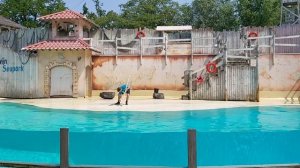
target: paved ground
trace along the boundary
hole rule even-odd
[[[116,99],[112,100],[105,100],[95,97],[90,98],[62,98],[40,99],[5,99],[1,98],[0,102],[14,102],[33,105],[46,108],[67,109],[89,110],[98,111],[171,111],[188,110],[205,109],[228,108],[234,107],[253,106],[265,106],[288,105],[292,105],[289,103],[285,104],[284,99],[263,99],[259,102],[232,101],[219,101],[187,100],[177,100],[173,99],[161,100],[155,100],[145,97],[132,97],[128,105],[117,106],[112,104],[116,102]],[[300,103],[293,105],[298,105],[300,110]]]

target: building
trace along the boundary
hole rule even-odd
[[[37,58],[39,63],[38,66],[38,75],[39,81],[44,81],[39,83],[39,97],[83,97],[91,95],[91,57],[92,50],[89,44],[82,39],[88,37],[90,30],[97,25],[80,14],[70,10],[66,10],[64,11],[40,17],[39,20],[51,22],[52,26],[52,36],[49,40],[40,42],[27,46],[22,49],[31,52],[36,52]]]
[[[0,33],[3,31],[7,31],[12,30],[25,28],[19,24],[16,23],[0,15]]]

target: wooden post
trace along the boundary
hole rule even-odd
[[[61,128],[60,131],[60,168],[68,168],[69,166],[69,129],[67,128]]]
[[[272,65],[276,64],[275,63],[275,59],[276,49],[276,41],[275,34],[275,30],[274,30],[272,38],[273,43],[272,44],[273,51],[272,56]]]
[[[143,49],[144,51],[143,46],[143,37],[141,37],[140,40],[140,65],[142,65]]]
[[[117,66],[118,58],[118,39],[116,36],[115,41],[116,46],[115,50],[116,60],[115,58],[116,63],[115,63]]]
[[[165,65],[167,65],[167,64],[168,59],[167,61],[168,54],[168,34],[165,34]]]
[[[225,55],[224,53],[224,57],[225,71],[224,69],[225,77],[225,82],[224,80],[225,88],[225,101],[228,101],[228,84],[227,86],[228,82],[228,75],[229,77],[228,73],[228,69],[227,56],[228,55],[226,45],[224,51]]]
[[[189,76],[188,80],[189,92],[189,100],[192,100],[193,98],[193,92],[192,94],[193,90],[193,87],[192,89],[193,85],[193,74],[192,76],[193,72],[192,70],[188,72],[190,73],[188,74]]]
[[[196,130],[194,129],[189,129],[188,132],[188,168],[197,168],[197,153],[196,136]]]
[[[191,33],[191,65],[193,65],[194,55],[194,44],[193,33]]]

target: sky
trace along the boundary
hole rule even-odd
[[[94,4],[92,0],[64,0],[66,4],[66,5],[69,9],[74,10],[78,12],[82,12],[82,7],[85,2],[86,2],[89,9],[91,10],[95,10]],[[127,2],[127,0],[101,0],[100,2],[104,3],[103,4],[103,9],[105,9],[107,11],[113,10],[119,13],[120,12],[120,8],[119,5]],[[173,0],[182,4],[187,3],[189,3],[193,0]]]

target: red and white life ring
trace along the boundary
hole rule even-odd
[[[249,31],[248,37],[258,37],[258,33],[253,31],[251,31],[250,33]]]
[[[206,69],[208,73],[217,73],[217,65],[215,63],[211,62],[206,65]]]
[[[138,31],[136,35],[137,38],[141,38],[146,36],[144,32],[142,31]]]
[[[204,81],[203,77],[202,76],[198,76],[200,77],[197,77],[197,83],[203,83]]]

